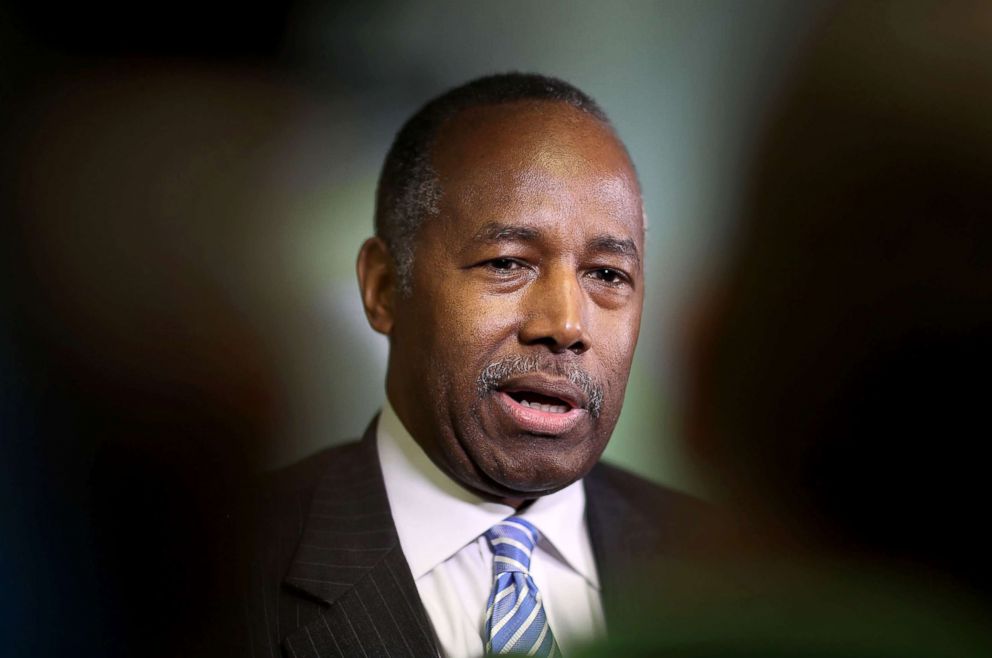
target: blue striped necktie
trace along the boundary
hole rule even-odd
[[[485,627],[486,653],[492,655],[512,653],[540,657],[560,657],[561,653],[550,629],[542,602],[542,598],[529,573],[531,554],[540,536],[536,528],[524,519],[513,515],[484,533],[494,553],[494,582],[487,608]]]

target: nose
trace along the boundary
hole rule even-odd
[[[574,271],[567,271],[563,269],[542,275],[528,293],[527,298],[528,308],[519,332],[521,344],[530,345],[543,345],[556,354],[569,350],[579,355],[592,347],[586,330],[585,311],[586,300],[584,292]]]

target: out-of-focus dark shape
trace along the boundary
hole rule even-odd
[[[279,389],[270,347],[246,303],[250,251],[273,229],[266,207],[274,195],[262,185],[271,165],[267,154],[290,95],[263,76],[166,64],[89,65],[44,78],[10,113],[17,123],[4,125],[4,282],[3,355],[10,408],[4,409],[5,505],[11,508],[13,584],[3,603],[16,621],[3,655],[209,656],[226,617],[238,614],[239,496],[258,468],[278,414]]]
[[[259,2],[248,6],[229,2],[207,3],[184,0],[136,4],[117,0],[87,4],[65,2],[41,3],[15,0],[8,3],[8,18],[18,30],[46,46],[67,54],[110,56],[114,55],[239,57],[275,55],[281,49],[286,24],[295,3],[289,2]]]
[[[832,11],[767,124],[746,189],[736,241],[696,324],[687,373],[687,438],[700,466],[746,529],[695,566],[663,565],[642,621],[598,655],[787,656],[990,656],[989,608],[992,542],[985,528],[989,498],[987,490],[988,378],[992,363],[992,16],[987,3],[852,2]]]
[[[731,499],[784,540],[927,565],[989,592],[992,542],[981,526],[987,496],[982,452],[987,423],[987,378],[992,362],[992,12],[982,3],[892,3],[845,4],[827,25],[778,111],[768,117],[768,133],[758,155],[738,237],[699,345],[690,419],[692,447]]]

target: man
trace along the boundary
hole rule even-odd
[[[356,269],[369,325],[390,339],[384,410],[360,443],[330,449],[278,475],[270,501],[271,521],[262,523],[267,549],[256,576],[260,594],[251,601],[252,645],[256,654],[265,655],[279,647],[292,656],[411,655],[477,656],[501,650],[554,656],[603,633],[613,616],[622,614],[621,575],[657,552],[677,553],[698,510],[694,502],[598,462],[619,415],[639,328],[643,299],[644,224],[640,189],[632,163],[601,109],[586,95],[561,80],[512,73],[477,80],[433,100],[406,123],[387,156],[378,190],[375,237],[363,244]]]

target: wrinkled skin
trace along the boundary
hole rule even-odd
[[[411,294],[398,294],[386,246],[376,237],[366,242],[359,258],[359,276],[370,324],[391,339],[386,392],[401,421],[435,464],[465,488],[484,497],[514,505],[563,488],[588,473],[604,450],[619,416],[638,333],[643,301],[643,213],[637,180],[627,154],[610,129],[592,117],[562,103],[527,102],[467,109],[444,125],[432,155],[442,188],[439,214],[424,221],[416,242]],[[520,422],[518,406],[502,391],[516,388],[519,396],[533,389],[570,409],[568,423],[551,416],[547,423]],[[480,391],[480,375],[491,363],[522,363],[541,370]],[[588,389],[570,385],[564,373],[581,373],[603,396],[598,410],[589,404]]]

